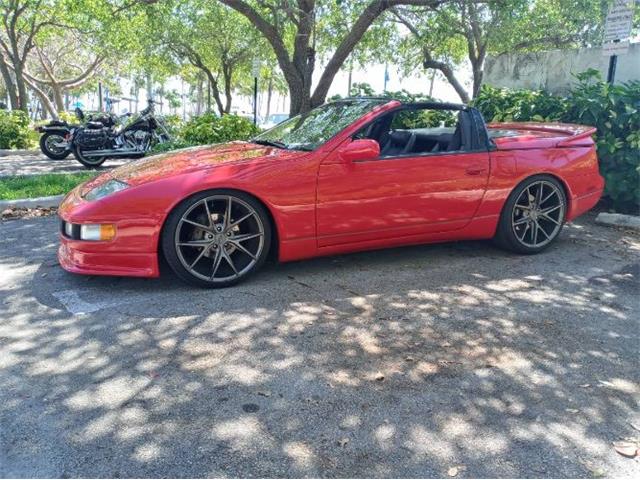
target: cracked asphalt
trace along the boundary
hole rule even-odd
[[[502,252],[486,242],[466,242],[387,250],[268,266],[248,282],[226,290],[210,291],[184,286],[167,270],[160,279],[79,277],[62,271],[55,260],[57,221],[54,217],[0,222],[0,477],[602,477],[639,478],[640,461],[616,454],[611,442],[640,438],[640,375],[639,360],[640,238],[638,234],[597,226],[590,214],[565,228],[557,244],[539,256],[517,256]]]

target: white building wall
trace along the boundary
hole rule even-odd
[[[574,50],[557,50],[529,53],[505,54],[495,57],[488,57],[485,65],[484,82],[492,86],[522,89],[543,89],[553,93],[563,94],[567,92],[575,81],[574,75],[590,68],[596,69],[601,72],[603,79],[607,78],[609,57],[603,56],[600,48],[585,48]],[[620,83],[632,80],[640,80],[640,43],[635,43],[630,45],[628,54],[618,56],[615,77],[615,83]]]

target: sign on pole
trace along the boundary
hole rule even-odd
[[[606,56],[626,54],[628,52],[629,42],[633,20],[634,8],[634,0],[614,0],[606,17],[603,42],[603,55]]]

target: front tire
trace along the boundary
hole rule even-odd
[[[69,149],[55,146],[55,144],[64,141],[64,138],[62,134],[57,132],[45,132],[40,138],[39,143],[42,153],[49,158],[55,160],[61,160],[66,158],[71,153]]]
[[[268,255],[271,244],[271,223],[263,206],[252,197],[243,193],[229,190],[211,190],[194,195],[180,203],[170,214],[163,229],[161,241],[163,252],[168,263],[177,276],[186,282],[200,287],[215,288],[228,287],[246,279],[263,265]]]
[[[92,157],[85,156],[83,151],[75,144],[73,151],[74,155],[79,162],[86,168],[91,169],[96,168],[100,166],[105,162],[107,158],[106,156]]]
[[[508,198],[502,211],[495,239],[499,246],[517,253],[530,254],[538,253],[549,247],[558,237],[564,224],[567,204],[566,195],[562,186],[555,178],[548,175],[536,175],[525,180],[515,188]]]

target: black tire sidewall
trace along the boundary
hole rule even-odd
[[[162,230],[160,242],[165,259],[175,274],[186,283],[205,288],[225,288],[246,280],[263,266],[269,254],[271,247],[273,226],[269,216],[264,206],[252,196],[239,191],[226,189],[212,189],[192,195],[181,202],[171,211],[166,220]],[[263,225],[264,231],[264,240],[263,249],[256,263],[250,271],[237,278],[223,282],[212,283],[193,276],[184,266],[178,256],[174,242],[175,232],[181,217],[191,206],[205,198],[214,195],[226,195],[233,196],[247,203],[257,212]]]
[[[550,175],[541,174],[529,177],[516,186],[509,196],[502,210],[495,238],[496,241],[501,247],[514,252],[524,254],[535,254],[543,251],[554,243],[560,235],[565,222],[568,204],[564,187],[556,178]],[[531,184],[542,180],[546,181],[555,185],[561,193],[564,205],[564,217],[562,220],[560,228],[553,240],[539,247],[531,247],[522,244],[516,237],[511,224],[512,213],[515,203],[523,191]]]
[[[89,169],[97,168],[101,166],[105,162],[107,158],[106,156],[102,157],[98,157],[98,159],[94,162],[89,162],[83,159],[82,153],[78,146],[74,145],[73,151],[75,158],[84,166]]]
[[[45,132],[40,138],[39,142],[40,148],[43,154],[49,158],[53,160],[60,160],[64,159],[71,153],[70,150],[66,150],[63,154],[56,154],[50,151],[46,146],[46,139],[51,136],[55,135],[58,136],[62,136],[60,132]]]

